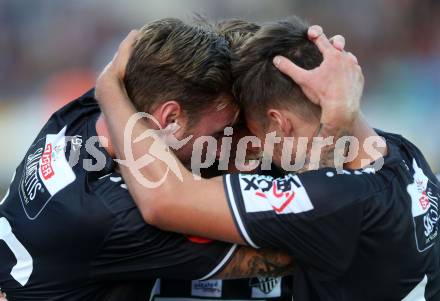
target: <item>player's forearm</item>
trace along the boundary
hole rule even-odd
[[[213,278],[226,279],[248,278],[255,277],[274,277],[285,276],[293,274],[294,266],[294,262],[293,258],[285,253],[279,251],[268,249],[264,249],[258,250],[246,247],[240,247],[235,254],[228,265],[218,274]]]

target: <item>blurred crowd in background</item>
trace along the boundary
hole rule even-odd
[[[70,100],[74,99],[93,86],[97,74],[111,58],[120,42],[130,29],[137,28],[150,21],[165,17],[188,17],[194,12],[204,15],[214,20],[236,17],[262,22],[278,19],[291,15],[297,15],[312,24],[321,24],[329,36],[338,33],[346,36],[348,49],[356,54],[364,71],[366,82],[363,104],[364,112],[375,127],[402,134],[414,142],[425,154],[435,172],[440,171],[440,1],[436,0],[212,0],[71,0],[0,0],[0,199],[6,189],[14,170],[39,130],[51,113]]]

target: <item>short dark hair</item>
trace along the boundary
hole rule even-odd
[[[231,95],[232,83],[230,49],[226,40],[207,23],[203,24],[199,20],[195,25],[188,24],[179,19],[171,18],[166,18],[147,24],[140,30],[140,34],[126,68],[125,84],[127,93],[138,111],[151,111],[155,106],[168,99],[175,99],[181,104],[184,111],[192,122],[198,119],[203,112],[215,105],[223,105],[215,102],[221,95]],[[224,97],[222,101],[233,97]]]
[[[260,27],[257,23],[236,18],[227,19],[219,21],[216,27],[219,34],[223,36],[228,42],[231,49],[233,53],[239,49],[242,45],[260,29]]]
[[[322,55],[316,45],[308,39],[307,32],[309,26],[295,16],[286,20],[265,24],[250,38],[240,48],[238,52],[238,59],[233,64],[233,72],[235,80],[233,88],[234,94],[239,101],[247,116],[260,119],[263,123],[266,119],[266,113],[269,106],[280,107],[289,106],[302,115],[312,114],[316,116],[320,114],[319,107],[310,102],[304,94],[299,86],[288,77],[281,73],[273,64],[273,58],[277,55],[282,55],[288,58],[301,67],[307,69],[312,69],[320,65],[323,59]]]

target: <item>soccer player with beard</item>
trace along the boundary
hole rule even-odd
[[[53,114],[32,144],[16,171],[6,196],[0,200],[0,287],[8,296],[9,300],[115,300],[123,298],[130,300],[145,300],[154,279],[160,277],[187,279],[209,278],[215,275],[222,277],[244,277],[264,275],[281,275],[290,271],[291,258],[276,252],[264,250],[260,251],[223,242],[195,243],[183,235],[162,231],[144,221],[114,164],[113,142],[105,138],[107,131],[106,122],[91,91]],[[182,126],[177,133],[178,138],[193,134],[193,139],[184,146],[174,144],[176,156],[183,161],[189,162],[193,140],[202,135],[215,136],[235,120],[238,111],[231,95],[230,50],[227,41],[213,30],[201,25],[190,25],[176,19],[164,19],[146,25],[142,30],[127,70],[125,83],[136,108],[153,116],[159,128],[175,122]]]
[[[335,50],[319,28],[310,28],[316,46],[307,39],[307,27],[297,20],[266,24],[242,47],[236,69],[236,94],[243,105],[249,129],[261,139],[273,130],[281,140],[291,138],[327,138],[318,162],[311,144],[307,145],[306,167],[310,169],[320,163],[322,168],[276,178],[261,175],[235,174],[220,178],[197,180],[184,169],[181,180],[170,173],[162,186],[156,188],[146,187],[140,183],[134,173],[139,168],[128,163],[121,168],[125,180],[145,219],[160,228],[258,247],[282,248],[296,259],[294,300],[440,300],[440,247],[438,241],[438,203],[440,196],[440,185],[420,151],[412,144],[401,136],[373,130],[358,111],[363,88],[363,77],[356,58],[351,54]],[[130,35],[121,51],[99,79],[97,97],[109,123],[117,157],[125,160],[123,133],[126,123],[135,112],[124,92],[122,83],[125,61],[130,52]],[[168,168],[164,162],[157,160],[139,170],[143,176],[161,177]],[[339,149],[333,138],[352,134],[351,145],[361,144],[360,151]],[[132,154],[135,159],[144,155],[153,142],[160,143],[159,137],[134,145]],[[273,160],[276,165],[289,168],[282,155],[283,143],[274,146]],[[352,157],[341,166],[336,159],[344,156]],[[142,132],[149,127],[139,123],[134,132]],[[296,156],[296,146],[290,145],[290,155]],[[282,75],[277,68],[287,75]]]

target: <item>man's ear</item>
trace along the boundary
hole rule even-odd
[[[282,134],[285,137],[289,136],[293,136],[293,127],[292,120],[290,120],[289,116],[282,110],[274,109],[270,109],[267,111],[267,115],[270,122],[269,127],[271,132],[275,130],[278,134]]]
[[[166,128],[169,124],[177,122],[181,128],[186,128],[187,123],[187,119],[180,104],[175,100],[168,100],[161,104],[154,110],[153,114],[160,124],[162,128]]]

